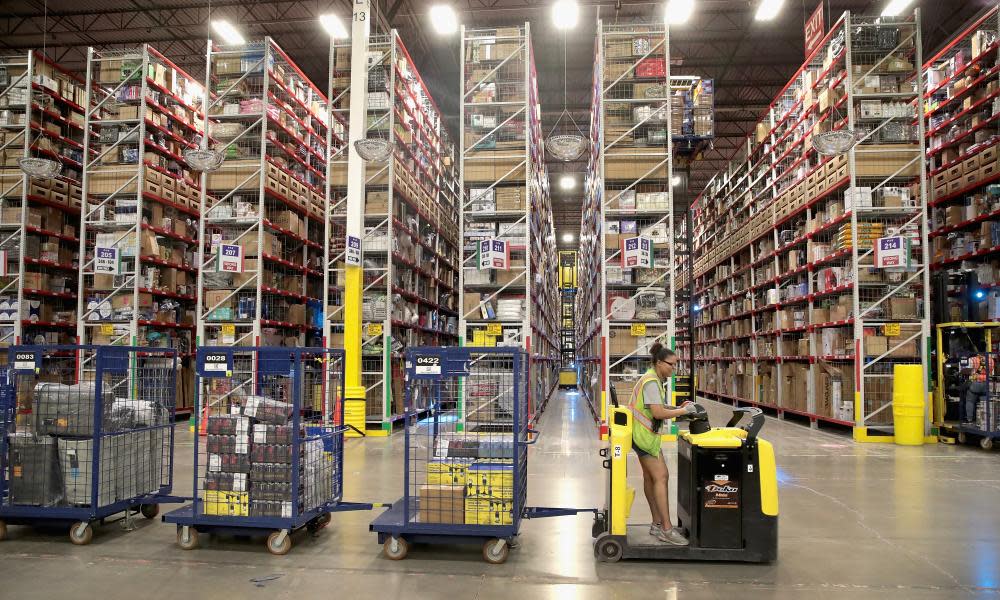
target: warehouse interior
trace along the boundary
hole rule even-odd
[[[8,0],[0,10],[0,449],[0,558],[12,598],[78,594],[216,597],[228,592],[298,597],[337,591],[393,597],[525,597],[988,598],[1000,593],[997,453],[1000,420],[1000,4],[994,0],[468,0],[253,0]],[[666,520],[657,493],[666,485]]]

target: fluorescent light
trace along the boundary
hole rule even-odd
[[[212,25],[213,29],[219,34],[227,45],[244,45],[247,41],[232,24],[225,20],[213,20]]]
[[[755,19],[761,21],[773,20],[776,17],[783,5],[784,0],[761,0],[755,15]]]
[[[676,175],[672,177],[671,182],[672,187],[675,187],[681,184],[682,180],[680,176]]]
[[[578,21],[579,13],[579,6],[575,0],[559,0],[552,6],[552,16],[555,27],[559,29],[571,29],[575,27]]]
[[[452,7],[448,5],[435,5],[430,10],[431,23],[437,33],[441,35],[448,35],[454,33],[458,28],[458,19],[456,14]]]
[[[562,241],[565,243],[572,243],[574,240],[574,235],[571,233],[564,233],[562,237]]]
[[[913,0],[890,0],[888,4],[882,12],[880,16],[885,16],[894,17],[900,15]]]
[[[332,39],[345,39],[349,38],[349,33],[342,20],[337,16],[333,14],[322,14],[319,18],[320,23]]]
[[[570,175],[562,175],[559,180],[559,185],[560,189],[567,190],[571,190],[575,188],[576,182],[574,177]]]
[[[668,24],[680,25],[687,22],[694,10],[695,0],[668,0],[665,10],[665,19]]]

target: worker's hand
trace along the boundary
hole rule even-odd
[[[694,414],[698,412],[698,408],[696,404],[692,402],[688,401],[681,406],[685,410],[685,414]]]

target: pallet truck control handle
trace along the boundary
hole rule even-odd
[[[733,408],[733,414],[726,426],[727,427],[735,427],[742,421],[744,417],[749,415],[751,421],[742,428],[747,432],[748,440],[756,439],[757,435],[763,426],[765,421],[764,414],[762,410],[756,407],[741,407],[739,408]]]

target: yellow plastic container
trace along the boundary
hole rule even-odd
[[[895,365],[893,376],[893,401],[892,408],[894,424],[894,440],[897,445],[917,446],[924,444],[925,416],[926,407],[922,384],[924,373],[921,365]]]

